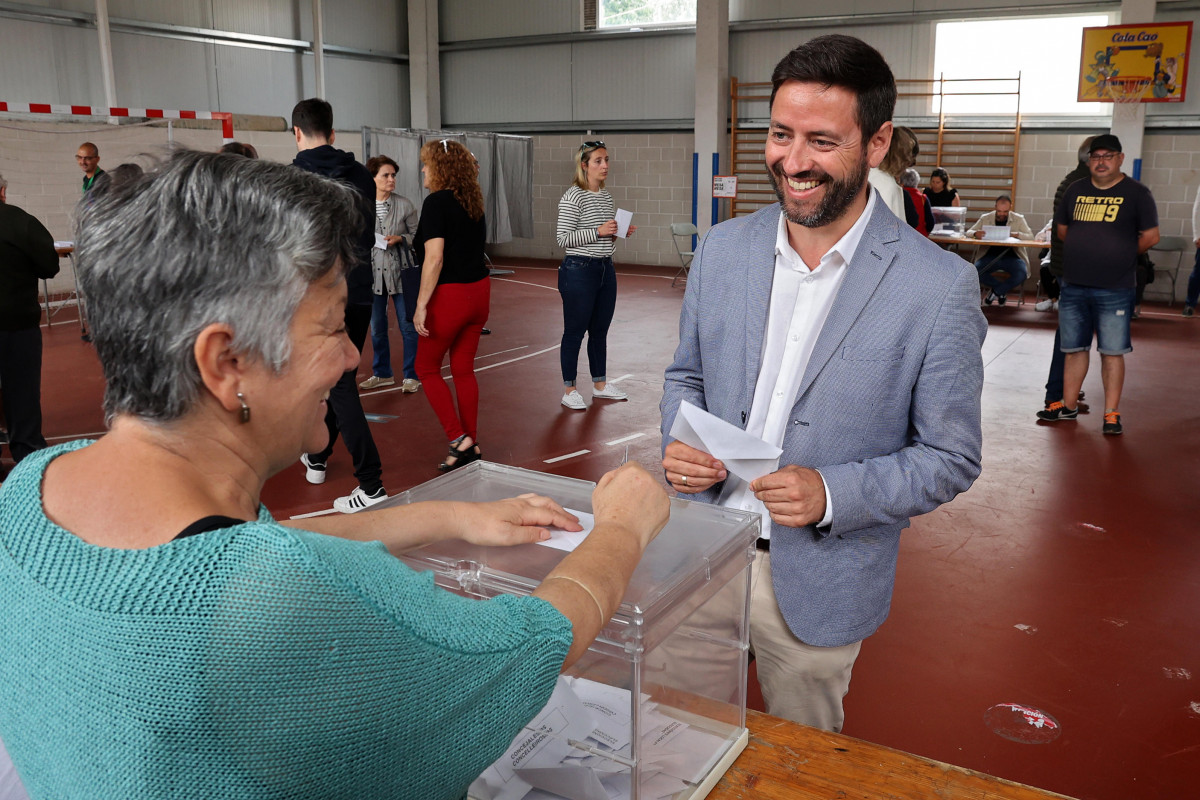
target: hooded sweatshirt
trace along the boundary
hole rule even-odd
[[[373,302],[371,250],[374,242],[374,226],[376,186],[372,177],[365,167],[357,162],[352,154],[326,144],[299,152],[292,164],[303,170],[344,182],[360,192],[361,228],[355,252],[356,262],[347,274],[348,302],[352,304],[369,305]]]

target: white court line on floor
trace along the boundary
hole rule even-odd
[[[335,509],[331,508],[325,510],[290,516],[289,518],[293,520],[303,519],[339,513]]]
[[[478,372],[497,366],[503,365],[548,352],[548,350],[543,350],[531,354],[502,362],[485,367],[477,368],[473,371]],[[388,388],[364,392],[360,392],[360,397],[367,397],[379,394],[393,392],[402,390],[402,385],[399,384]],[[529,345],[524,345],[476,357],[475,361],[494,356],[527,348]],[[444,374],[443,376],[446,381],[452,380],[452,376],[448,374]],[[442,366],[443,372],[449,371],[449,365]],[[555,345],[556,348],[561,345]]]
[[[611,441],[605,442],[605,446],[613,446],[637,439],[647,435],[646,433],[641,432],[622,437]]]
[[[590,453],[591,451],[587,449],[582,450],[545,460],[542,462],[547,464],[559,462],[575,457]]]
[[[607,383],[618,383],[628,378],[634,377],[633,374],[626,374],[609,380],[608,379]]]
[[[475,369],[476,373],[540,355],[560,348],[560,343],[533,353],[527,354],[522,356]]]
[[[493,278],[496,280],[513,283],[536,287],[537,288],[542,288],[557,292],[558,290],[557,286],[549,286],[512,279],[504,278]]]

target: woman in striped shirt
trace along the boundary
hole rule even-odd
[[[609,167],[609,157],[604,142],[588,141],[580,146],[575,159],[575,176],[573,184],[560,200],[556,242],[567,250],[558,272],[558,287],[563,300],[564,330],[561,342],[560,359],[564,388],[561,405],[574,410],[586,410],[586,403],[575,387],[579,352],[585,333],[588,337],[587,353],[593,386],[592,398],[627,400],[627,395],[616,386],[606,384],[606,337],[615,310],[616,278],[612,260],[618,227],[615,218],[615,207],[611,196],[604,187]],[[637,227],[630,225],[628,232],[631,236]]]

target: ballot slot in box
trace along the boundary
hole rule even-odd
[[[674,498],[668,524],[646,550],[620,606],[586,654],[560,678],[549,703],[518,735],[506,753],[472,784],[470,796],[479,800],[543,800],[554,799],[698,800],[704,797],[745,746],[749,576],[761,522],[758,515]],[[403,555],[413,569],[432,572],[439,586],[466,597],[487,598],[502,594],[529,595],[573,546],[569,533],[557,532],[550,542],[491,548],[458,540],[435,543]],[[480,461],[407,491],[391,502],[406,503],[431,500],[492,501],[530,492],[547,495],[589,523],[593,483]]]

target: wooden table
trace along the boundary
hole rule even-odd
[[[826,800],[837,798],[871,800],[1064,800],[1064,796],[836,734],[810,728],[754,711],[746,711],[750,736],[748,746],[709,795],[708,800]]]

